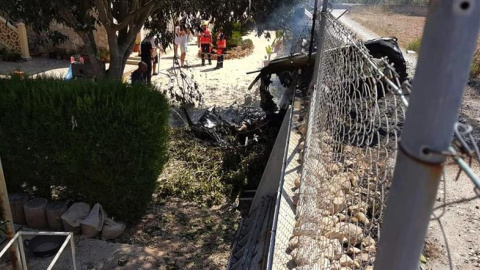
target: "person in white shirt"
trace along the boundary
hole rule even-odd
[[[188,42],[190,34],[190,32],[186,27],[185,25],[182,25],[180,32],[180,38],[181,36],[180,43],[181,56],[180,61],[181,67],[185,67],[184,63],[185,61],[186,53],[188,50]]]
[[[157,67],[159,60],[159,55],[158,51],[160,48],[159,44],[160,44],[158,40],[156,43],[155,38],[156,40],[155,36],[152,36],[150,40],[153,49],[152,56],[152,66],[153,74],[151,75],[158,75],[157,71]]]
[[[175,29],[174,33],[175,37],[174,42],[174,58],[178,58],[178,48],[181,43],[181,39],[180,32],[181,30],[180,26],[176,26]]]

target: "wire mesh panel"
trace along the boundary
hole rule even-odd
[[[290,244],[291,255],[296,266],[308,269],[366,269],[373,268],[384,208],[387,192],[393,173],[397,145],[404,119],[404,96],[399,76],[386,60],[372,58],[365,47],[350,31],[328,14],[324,17],[326,25],[321,54],[321,59],[316,86],[311,98],[307,128],[306,144],[299,197],[296,212],[296,224]],[[404,88],[409,88],[405,82]]]

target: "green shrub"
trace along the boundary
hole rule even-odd
[[[232,37],[229,39],[227,39],[227,47],[230,47],[228,48],[239,46],[242,40],[242,36],[240,32],[238,31],[233,31],[232,33]]]
[[[9,190],[14,191],[23,190],[35,195],[71,201],[84,200],[91,204],[99,202],[103,206],[109,215],[128,222],[134,221],[145,211],[156,187],[156,181],[167,159],[168,119],[168,107],[166,99],[160,92],[145,86],[131,86],[115,82],[101,82],[97,83],[81,81],[66,82],[61,80],[43,78],[34,80],[0,79],[0,152]]]
[[[421,38],[415,38],[413,41],[409,42],[406,49],[409,50],[411,50],[417,52],[419,51],[421,43]]]
[[[250,39],[245,39],[240,42],[240,46],[241,46],[243,50],[250,48],[252,48],[254,45],[252,40]]]
[[[6,61],[17,62],[15,61],[21,60],[21,54],[16,52],[10,52],[6,50],[5,51],[3,54],[3,60]]]

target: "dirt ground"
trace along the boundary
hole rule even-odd
[[[363,8],[361,9],[352,9],[346,16],[347,20],[350,19],[364,27],[376,33],[380,36],[394,36],[398,38],[399,45],[402,47],[404,52],[410,43],[422,37],[424,25],[425,25],[426,17],[422,16],[415,16],[413,15],[396,13],[392,11],[388,11],[380,7],[372,7],[368,9]],[[480,34],[479,36],[477,46],[477,51],[474,60],[476,64],[477,74],[473,75],[478,79],[480,79]]]
[[[209,207],[187,200],[180,199],[172,196],[164,197],[154,195],[154,199],[148,211],[138,223],[130,226],[122,236],[113,243],[97,240],[93,244],[86,240],[77,241],[77,260],[80,265],[79,269],[123,269],[116,264],[121,260],[122,250],[134,250],[129,254],[137,257],[134,261],[139,258],[148,258],[152,255],[155,260],[148,265],[155,265],[150,269],[224,269],[227,265],[233,239],[240,220],[240,213],[231,207],[231,203],[225,202],[215,206]],[[194,40],[190,40],[186,62],[190,67],[182,69],[186,75],[193,78],[198,84],[204,99],[204,106],[216,105],[220,107],[225,107],[234,103],[251,105],[257,97],[254,89],[247,91],[247,87],[258,74],[247,75],[246,72],[257,70],[262,67],[265,54],[265,48],[269,43],[265,38],[256,38],[255,33],[251,33],[247,38],[252,39],[255,46],[251,54],[240,59],[231,59],[225,60],[223,69],[215,70],[216,60],[212,61],[212,65],[201,66],[201,60],[196,57],[198,50]],[[169,50],[166,54],[161,55],[159,75],[153,77],[153,83],[162,90],[169,86],[170,78],[167,74],[172,74],[179,67],[173,67],[173,51]],[[43,61],[53,66],[51,72],[66,72],[66,66],[64,62],[55,62],[47,59]],[[30,63],[16,63],[12,66],[2,65],[0,61],[0,72],[13,70],[18,65],[26,69]],[[66,251],[60,264],[58,269],[70,269],[71,262]],[[47,71],[43,62],[35,62],[35,66],[30,65],[32,73],[43,72]],[[48,261],[32,259],[33,269],[44,269]],[[169,170],[178,170],[173,159],[169,164]],[[148,269],[143,266],[134,268],[127,269]]]
[[[258,96],[254,89],[247,90],[248,86],[255,78],[258,74],[248,74],[246,72],[255,71],[261,68],[265,59],[266,55],[265,47],[272,43],[261,37],[257,37],[255,31],[242,38],[252,40],[254,47],[253,52],[248,56],[238,59],[228,59],[224,61],[224,68],[216,70],[216,60],[212,60],[212,64],[210,66],[207,59],[205,67],[201,65],[201,59],[197,58],[198,50],[195,38],[191,38],[187,50],[185,63],[189,67],[181,69],[188,78],[192,78],[199,84],[199,90],[202,94],[204,101],[203,105],[209,107],[215,105],[219,107],[226,107],[230,105],[234,102],[241,104],[251,105],[252,100]],[[160,73],[152,78],[152,82],[161,89],[167,89],[170,85],[170,78],[178,78],[179,69],[178,65],[174,65],[173,56],[173,51],[169,51],[168,53],[161,56],[160,65]],[[172,77],[173,74],[178,77]]]
[[[480,199],[459,203],[454,202],[476,196],[472,182],[463,172],[457,181],[458,166],[450,161],[445,170],[445,181],[441,183],[437,196],[435,216],[440,217],[440,223],[436,220],[430,221],[424,253],[427,259],[427,265],[422,265],[422,269],[450,269],[446,240],[449,248],[453,269],[480,269],[480,253],[478,228],[480,224]],[[381,36],[395,36],[399,38],[400,45],[405,48],[407,44],[416,38],[421,36],[425,21],[424,17],[413,16],[384,12],[373,7],[370,11],[350,12],[343,22],[355,31],[359,30],[361,35],[372,39],[372,35]],[[459,121],[473,126],[474,130],[473,134],[476,141],[480,141],[480,81],[472,79],[466,88],[459,116]],[[416,58],[409,64],[410,74],[414,74]],[[480,174],[480,167],[477,162],[473,161],[473,168],[477,175]],[[447,207],[442,207],[445,201],[448,205]],[[362,29],[364,26],[368,30]]]
[[[168,269],[222,269],[226,267],[231,249],[231,243],[235,235],[239,220],[239,213],[226,204],[210,208],[206,208],[194,203],[175,198],[167,198],[164,202],[155,202],[138,225],[128,230],[120,240],[122,242],[164,250],[167,254],[163,257]]]
[[[363,9],[358,11],[354,9],[346,15],[348,17],[381,36],[394,36],[398,38],[398,41],[401,47],[406,48],[408,44],[417,38],[421,37],[423,33],[423,29],[426,18],[421,16],[414,16],[390,12],[386,12],[385,10],[378,7],[373,7],[368,10]]]

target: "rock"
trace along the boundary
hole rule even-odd
[[[370,236],[363,238],[362,242],[362,246],[366,247],[369,246],[374,246],[376,245],[376,241],[371,237]]]
[[[305,143],[303,142],[302,141],[299,145],[299,149],[302,150],[306,149],[305,148]]]
[[[342,250],[343,252],[342,246],[339,240],[337,239],[332,239],[327,245],[325,251],[325,258],[332,260],[338,260],[342,255]]]
[[[102,231],[102,239],[106,240],[113,239],[114,239],[118,237],[124,232],[126,228],[125,224],[121,222],[117,222],[109,218],[106,218],[105,221]]]
[[[346,197],[335,197],[332,202],[332,206],[330,208],[329,206],[330,214],[335,214],[341,212],[346,209],[345,198]]]
[[[296,188],[300,188],[301,182],[301,177],[299,174],[295,179],[294,184]]]
[[[318,228],[317,224],[313,223],[304,223],[299,226],[295,228],[294,227],[293,234],[295,236],[305,236],[316,237],[318,233],[319,228]]]
[[[353,255],[351,254],[357,254],[361,253],[361,250],[355,247],[349,247],[347,250],[347,254]]]
[[[368,246],[363,249],[364,251],[372,253],[376,253],[376,247],[372,245],[373,246]]]
[[[335,224],[339,222],[339,218],[335,216],[328,216],[326,217],[322,217],[321,220],[321,224],[325,226],[331,226],[331,227],[335,226]]]
[[[349,267],[341,267],[340,270],[351,270],[351,268]]]
[[[175,261],[175,265],[177,268],[178,269],[184,269],[185,263],[186,265],[186,260],[188,260],[184,257],[177,257]]]
[[[368,266],[364,269],[367,270],[374,270],[374,267],[372,266]]]
[[[74,203],[61,217],[65,230],[69,232],[73,232],[76,233],[80,232],[80,221],[86,217],[87,217],[90,211],[90,207],[88,204],[81,202],[77,203]]]
[[[296,192],[292,198],[292,202],[294,205],[298,205],[298,203],[300,195],[297,191],[297,194]]]
[[[339,219],[339,221],[345,221],[346,220],[346,216],[345,215],[340,213],[340,214],[337,215]]]
[[[339,261],[341,266],[344,267],[354,267],[356,266],[354,260],[347,255],[345,254],[343,254],[340,259]]]
[[[358,181],[359,183],[358,177],[354,176],[353,176],[351,177],[350,178],[350,182],[353,187],[358,187]]]
[[[330,236],[335,238],[342,242],[346,241],[351,245],[355,245],[361,243],[364,237],[362,228],[350,223],[341,222],[337,224],[336,223],[334,230],[330,235]]]
[[[340,170],[340,165],[339,167],[338,163],[333,163],[335,164],[330,164],[332,165],[328,168],[330,168],[330,172],[333,174],[338,174]]]
[[[340,270],[341,268],[340,262],[338,261],[332,261],[330,265],[330,266],[329,270]],[[327,267],[326,269],[328,269]]]
[[[352,188],[352,185],[349,179],[344,180],[346,181],[341,182],[341,186],[343,191],[345,194],[349,194]]]
[[[299,132],[304,136],[305,136],[307,130],[306,123],[302,123],[298,129]]]
[[[361,202],[355,205],[351,205],[353,206],[348,207],[349,213],[351,213],[352,216],[354,216],[359,212],[366,213],[368,207],[367,203],[363,202]]]
[[[365,262],[374,261],[375,257],[371,255],[370,255],[367,253],[362,253],[358,255],[357,254],[356,259],[358,259],[363,262]]]
[[[356,217],[360,223],[365,224],[363,225],[367,226],[371,223],[370,222],[364,213],[360,212],[358,213],[357,213]]]
[[[298,247],[299,241],[299,237],[297,236],[292,237],[289,241],[289,247],[292,251],[293,250]]]
[[[321,261],[323,262],[324,260],[323,254],[320,253],[318,249],[309,247],[307,246],[302,246],[296,249],[295,248],[295,253],[292,252],[292,257],[294,261],[298,267],[308,265],[314,264],[315,263]]]
[[[83,236],[87,238],[91,238],[96,236],[102,229],[105,219],[105,214],[101,205],[97,203],[98,204],[95,204],[90,213],[85,219],[80,222],[80,224]]]

